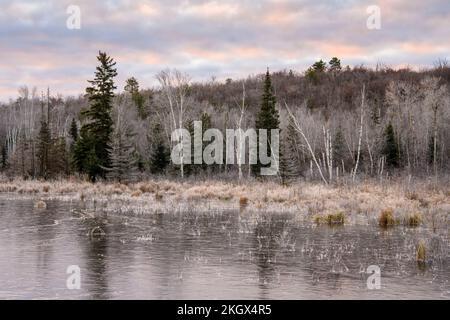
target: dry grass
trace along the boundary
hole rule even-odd
[[[35,201],[34,208],[41,209],[46,209],[47,205],[44,201],[40,200],[36,202]]]
[[[425,263],[426,259],[426,247],[424,242],[422,241],[420,241],[417,247],[417,250],[416,259],[418,263]]]
[[[394,226],[396,223],[396,219],[395,221],[393,210],[390,208],[381,211],[378,221],[379,226],[383,227],[387,227]]]
[[[423,221],[422,214],[418,212],[416,212],[416,213],[408,215],[405,220],[404,223],[406,225],[411,227],[415,227],[419,226],[422,222]]]
[[[345,214],[342,212],[338,212],[333,214],[320,215],[316,215],[314,218],[314,222],[317,224],[326,224],[331,226],[338,225],[343,225],[345,221]]]
[[[248,206],[249,202],[248,198],[244,196],[241,196],[239,199],[239,204],[240,210],[244,210]]]
[[[155,193],[155,200],[158,201],[162,201],[163,199],[163,195],[160,193]]]
[[[143,192],[139,190],[136,190],[132,192],[131,195],[133,197],[140,197],[143,193]]]
[[[245,181],[241,183],[214,180],[196,181],[151,180],[128,184],[99,182],[95,184],[74,178],[47,182],[28,180],[3,180],[0,176],[0,193],[28,195],[34,198],[90,201],[95,199],[113,203],[118,202],[125,203],[124,209],[136,210],[143,213],[155,210],[180,210],[183,206],[195,204],[196,208],[216,209],[227,208],[244,208],[249,211],[284,212],[291,212],[303,217],[317,216],[319,221],[332,224],[340,224],[340,217],[333,217],[338,213],[345,212],[345,224],[351,224],[355,221],[378,221],[380,226],[391,226],[397,223],[394,213],[399,217],[403,217],[403,224],[413,226],[430,221],[428,211],[444,216],[450,211],[450,195],[447,187],[431,187],[426,181],[414,183],[413,188],[414,192],[406,192],[402,181],[383,184],[376,182],[363,182],[355,185],[329,186],[318,183],[301,183],[285,186],[273,181]]]

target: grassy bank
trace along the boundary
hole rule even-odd
[[[47,182],[16,180],[0,182],[0,193],[10,198],[21,197],[31,197],[36,200],[46,200],[79,201],[87,207],[93,207],[108,212],[132,212],[138,214],[190,210],[202,211],[228,209],[237,209],[243,212],[294,212],[299,218],[317,222],[336,221],[334,217],[339,216],[338,221],[346,224],[365,223],[372,221],[383,221],[387,212],[391,213],[393,224],[401,223],[414,226],[424,223],[437,224],[437,220],[447,219],[450,211],[450,188],[445,185],[437,186],[430,182],[420,180],[407,186],[403,181],[383,183],[372,181],[362,182],[355,185],[328,186],[316,183],[303,183],[285,186],[272,182],[249,181],[240,184],[220,181],[191,181],[153,180],[128,184],[112,183],[93,183],[73,179]]]

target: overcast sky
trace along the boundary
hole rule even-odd
[[[439,58],[450,58],[450,0],[222,0],[218,1],[134,0],[0,0],[0,100],[5,101],[16,96],[18,87],[25,85],[43,90],[49,85],[52,92],[68,95],[83,93],[89,79],[93,77],[98,50],[106,51],[117,61],[119,90],[123,90],[124,79],[134,75],[144,88],[155,85],[154,73],[167,67],[176,68],[189,73],[195,81],[209,80],[214,75],[217,79],[234,78],[264,72],[268,65],[272,70],[289,69],[303,71],[317,59],[338,56],[344,65],[364,64],[372,67],[379,62],[393,67],[408,66],[415,68],[430,67]],[[381,30],[367,29],[367,8],[371,5],[378,5],[381,11]],[[81,29],[67,29],[67,8],[71,5],[78,5],[81,11]]]

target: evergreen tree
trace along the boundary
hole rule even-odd
[[[28,179],[32,174],[32,159],[31,161],[32,156],[30,144],[30,140],[26,138],[25,132],[23,130],[19,137],[14,153],[11,158],[9,164],[13,173],[18,176],[20,175],[24,179]]]
[[[287,184],[293,179],[297,178],[300,174],[300,163],[298,155],[297,132],[291,120],[290,120],[284,134],[282,135],[280,151],[279,173],[281,178],[282,184]]]
[[[319,75],[325,72],[326,70],[326,62],[325,62],[321,59],[313,64],[311,67],[309,67],[305,74],[308,79],[314,83],[317,84],[319,80]]]
[[[137,173],[137,161],[134,147],[131,142],[133,135],[129,126],[125,119],[117,120],[116,126],[110,144],[110,149],[111,165],[107,169],[107,178],[120,182],[122,182],[134,180]]]
[[[74,117],[71,122],[69,133],[73,144],[78,140],[78,128],[77,123]]]
[[[73,118],[71,122],[69,133],[71,139],[69,149],[69,163],[68,163],[70,170],[72,170],[76,168],[75,153],[75,146],[78,140],[79,136],[78,127],[75,118]]]
[[[88,171],[91,171],[88,166],[88,156],[90,152],[93,141],[91,141],[91,137],[88,132],[86,127],[81,127],[79,136],[76,143],[74,144],[72,154],[72,163],[76,170],[83,173],[88,173]]]
[[[271,156],[271,149],[270,145],[271,137],[271,129],[279,129],[279,114],[276,108],[276,98],[273,93],[273,89],[270,76],[269,69],[267,69],[264,84],[264,90],[263,92],[261,108],[256,118],[255,128],[257,132],[258,138],[258,159],[257,164],[252,166],[253,173],[259,176],[262,165],[259,160],[259,129],[266,129],[268,141],[267,142],[267,155]]]
[[[326,71],[326,61],[325,63],[322,59],[316,62],[312,65],[312,69],[317,72],[322,72]]]
[[[374,104],[370,111],[370,116],[373,122],[373,124],[377,126],[378,125],[381,123],[380,110],[380,106],[379,108],[378,104]]]
[[[329,62],[329,67],[328,71],[336,73],[341,71],[342,67],[341,66],[341,61],[337,57],[333,57]]]
[[[345,153],[346,155],[345,147],[345,141],[341,126],[339,126],[333,140],[333,157],[335,165],[340,167],[342,165],[342,161],[345,160]]]
[[[155,174],[159,174],[164,173],[165,169],[169,165],[170,159],[169,151],[164,142],[162,130],[160,123],[155,123],[154,128],[153,126],[151,137],[152,135],[152,140],[150,154],[150,160],[149,165],[151,173]]]
[[[48,169],[49,175],[54,176],[61,174],[69,174],[69,161],[67,154],[67,149],[66,140],[63,136],[53,140],[50,147],[50,151],[48,159],[49,159],[49,167]]]
[[[206,131],[212,127],[211,124],[211,117],[207,112],[203,112],[201,116],[202,128],[202,137],[203,137]],[[209,143],[209,142],[202,141],[202,156],[206,147]],[[206,171],[207,170],[209,166],[205,163],[202,163],[202,170]]]
[[[194,134],[194,121],[192,120],[188,120],[187,123],[186,128],[189,132],[191,139],[191,147],[190,164],[185,164],[184,167],[184,174],[188,176],[192,174],[194,174],[198,173],[199,166],[194,164],[194,153],[195,149],[194,144],[194,138],[193,140]]]
[[[132,77],[128,79],[127,78],[126,84],[124,88],[124,90],[130,94],[133,101],[138,111],[138,115],[139,115],[141,119],[145,119],[147,116],[147,110],[145,109],[144,98],[140,92],[139,89],[139,84],[136,78]]]
[[[94,80],[88,82],[92,85],[86,89],[91,108],[82,111],[82,116],[88,119],[82,127],[80,131],[80,138],[77,142],[74,150],[74,157],[77,168],[81,172],[87,173],[94,182],[98,176],[105,177],[105,168],[110,167],[110,143],[113,123],[110,114],[112,106],[113,92],[116,88],[114,84],[114,78],[117,74],[117,70],[113,67],[117,64],[106,53],[100,52],[97,58],[100,64],[96,69]]]
[[[394,129],[391,122],[390,121],[386,128],[384,134],[384,144],[383,148],[382,153],[386,158],[386,164],[391,167],[398,167],[400,162],[399,149],[395,135]]]
[[[38,159],[39,175],[42,178],[47,179],[49,175],[49,156],[51,145],[51,136],[49,128],[47,122],[44,120],[41,121],[41,126],[38,137],[37,156]]]
[[[8,165],[8,157],[6,144],[3,144],[1,150],[1,156],[0,167],[2,171],[6,169]]]

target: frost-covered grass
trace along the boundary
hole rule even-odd
[[[95,207],[108,212],[130,212],[138,214],[186,210],[205,211],[228,209],[238,209],[244,212],[289,212],[297,214],[300,219],[308,219],[312,221],[318,217],[331,217],[339,213],[345,216],[345,224],[379,222],[380,214],[384,220],[383,212],[391,212],[394,219],[405,221],[405,225],[415,226],[424,223],[437,224],[436,219],[446,219],[450,209],[450,188],[445,185],[437,186],[431,182],[419,181],[406,187],[402,181],[381,183],[373,181],[362,182],[354,185],[327,185],[305,182],[285,186],[275,182],[249,181],[240,183],[214,180],[198,181],[151,180],[127,184],[98,182],[94,183],[73,179],[52,181],[20,180],[0,180],[0,193],[7,193],[10,197],[31,196],[37,200],[56,199],[67,201],[79,201],[88,205],[95,201]]]

